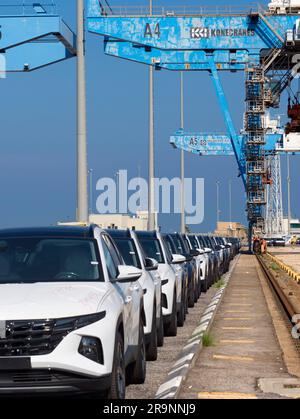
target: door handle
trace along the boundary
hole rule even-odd
[[[125,304],[127,305],[131,303],[132,301],[132,297],[131,296],[127,296],[125,299]]]

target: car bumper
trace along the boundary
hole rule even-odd
[[[52,394],[56,395],[69,394],[92,394],[106,391],[110,388],[111,382],[111,375],[96,377],[87,376],[69,373],[64,371],[46,370],[36,370],[32,369],[27,371],[4,371],[0,372],[0,396],[5,397],[16,395],[27,395],[34,396]]]

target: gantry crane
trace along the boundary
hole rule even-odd
[[[0,53],[5,62],[5,67],[0,71],[13,72],[28,72],[76,56],[76,36],[65,22],[56,12],[56,7],[54,3],[45,4],[36,2],[31,4],[25,4],[25,2],[21,2],[17,5],[0,5]]]
[[[300,50],[300,2],[295,0],[272,1],[267,11],[261,8],[227,7],[205,8],[201,6],[191,8],[185,7],[176,9],[160,7],[154,8],[151,15],[146,7],[125,6],[117,7],[108,7],[107,1],[95,0],[88,0],[87,21],[89,32],[104,36],[105,54],[153,66],[158,70],[165,69],[175,71],[208,71],[212,78],[227,129],[227,135],[216,135],[212,133],[189,133],[178,131],[172,136],[171,141],[174,146],[203,155],[235,155],[239,170],[247,195],[247,209],[250,231],[265,232],[265,209],[267,201],[267,188],[272,182],[267,164],[267,156],[281,152],[291,152],[295,153],[300,151],[300,132],[269,131],[266,126],[266,108],[278,108],[281,93],[290,85],[294,74],[295,56]],[[229,108],[219,75],[220,71],[245,72],[245,95],[246,107],[242,133],[237,133],[232,120]]]

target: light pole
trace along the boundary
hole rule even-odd
[[[290,164],[290,156],[288,152],[287,154],[287,180],[288,198],[288,235],[290,235],[291,231],[291,183]]]
[[[120,212],[119,206],[120,206],[119,192],[120,184],[120,173],[118,170],[116,173],[116,204],[117,214],[121,213]]]
[[[230,228],[232,231],[232,181],[230,178],[229,183],[229,208]]]
[[[184,185],[185,179],[185,154],[184,150],[181,150],[181,233],[184,234],[186,233],[185,211],[185,183]],[[181,130],[184,130],[184,74],[182,71],[180,74],[180,95],[181,101],[180,99],[181,107]]]
[[[220,221],[220,212],[221,214],[220,207],[220,181],[216,181],[217,197],[217,227],[218,229],[218,224]]]
[[[155,177],[154,149],[154,71],[153,66],[150,66],[149,71],[149,185],[148,208],[148,230],[153,230],[156,228],[155,205],[155,185],[154,181]],[[152,0],[149,0],[149,15],[152,16],[153,10]]]
[[[93,182],[93,169],[89,169],[88,174],[89,172],[89,181],[90,185],[89,188],[90,204],[90,208],[89,213],[92,214],[93,214]]]
[[[85,71],[85,50],[84,43],[85,45],[84,28],[84,0],[77,0],[77,221],[82,222],[88,222],[88,176],[87,153],[87,142],[86,119],[86,94]]]

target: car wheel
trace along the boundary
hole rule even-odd
[[[185,320],[186,320],[188,312],[188,289],[186,288],[184,293],[185,295],[184,303],[185,311]]]
[[[176,291],[174,291],[173,301],[173,305],[172,312],[170,319],[165,325],[165,336],[173,336],[173,337],[177,336],[177,317],[176,298]]]
[[[157,342],[159,347],[162,347],[164,344],[164,330],[163,319],[162,308],[161,308],[159,324],[157,335]]]
[[[191,282],[190,282],[188,290],[188,308],[193,308],[195,304],[194,296],[195,288],[194,290],[194,285],[193,281]]]
[[[200,281],[196,280],[194,294],[194,303],[196,304],[198,302],[199,296],[199,282]]]
[[[156,320],[156,306],[154,306],[153,313],[152,323],[152,327],[150,339],[150,342],[147,348],[146,355],[147,361],[157,361],[158,351],[157,329]]]
[[[182,290],[182,296],[180,305],[180,309],[178,313],[177,322],[177,324],[179,327],[183,327],[185,322],[185,300],[184,293]]]
[[[124,349],[124,345],[122,337],[120,333],[118,332],[116,339],[113,364],[112,377],[111,387],[107,393],[107,399],[125,399],[126,391],[126,377],[125,370]]]
[[[139,332],[139,347],[136,361],[130,366],[130,369],[128,377],[131,384],[142,384],[145,382],[146,376],[146,349],[145,344],[144,327],[141,319],[140,323]]]
[[[207,292],[209,287],[208,282],[208,278],[205,279],[205,280],[201,282],[201,288],[204,293],[206,293]]]

